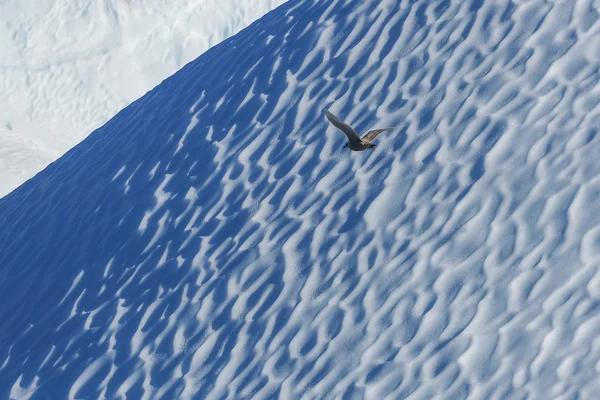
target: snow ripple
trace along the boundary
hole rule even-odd
[[[215,47],[125,110],[46,170],[0,202],[0,263],[3,267],[0,350],[0,396],[43,398],[49,393],[69,398],[435,398],[593,398],[598,392],[600,293],[599,163],[600,139],[598,16],[591,2],[308,0],[288,3],[226,42]],[[355,154],[340,149],[346,139],[328,124],[321,111],[326,105],[363,132],[373,126],[398,125],[400,129],[380,135],[376,150]]]

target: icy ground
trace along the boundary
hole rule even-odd
[[[600,390],[600,82],[600,22],[593,1],[500,1],[292,0],[225,42],[217,45],[120,113],[52,165],[0,201],[0,398],[289,399],[596,399]],[[326,121],[322,109],[327,107],[360,130],[396,124],[401,128],[378,136],[376,150],[356,154],[342,148],[346,138]]]
[[[209,48],[234,34],[286,0],[21,0],[20,0],[0,0],[0,197],[5,195],[78,143],[94,129],[100,126],[122,109]]]

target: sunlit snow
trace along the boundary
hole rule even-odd
[[[600,85],[600,24],[594,1],[510,1],[292,0],[207,52],[122,111],[53,164],[0,201],[0,398],[291,399],[595,399],[600,391],[600,270]],[[399,126],[378,136],[375,150],[355,153],[342,148],[347,138],[325,120],[325,106],[361,132],[380,126]]]
[[[285,0],[48,0],[6,0],[0,2],[0,198],[53,161],[122,109],[212,46],[231,36]]]

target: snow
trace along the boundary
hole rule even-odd
[[[154,0],[150,1],[128,0],[123,1],[71,0],[10,0],[0,3],[0,110],[0,197],[5,195],[55,160],[122,109],[211,47],[239,31],[264,14],[282,4],[286,0]]]
[[[0,201],[0,398],[228,398],[595,399],[599,390],[600,246],[600,167],[596,160],[600,150],[600,53],[593,44],[600,40],[600,26],[593,2],[499,1],[293,0],[272,11],[243,31],[211,49],[125,109],[44,170]],[[325,106],[362,132],[378,127],[399,126],[378,136],[375,150],[356,153],[341,148],[347,139],[324,118]]]

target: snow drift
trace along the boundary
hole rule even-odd
[[[287,3],[230,39],[213,48],[126,109],[30,181],[0,201],[0,397],[23,398],[448,398],[593,398],[598,391],[600,296],[600,165],[596,160],[600,147],[598,16],[590,2],[303,0]],[[341,148],[347,139],[322,116],[326,106],[361,132],[376,126],[399,125],[400,129],[379,135],[376,150],[356,154]]]

